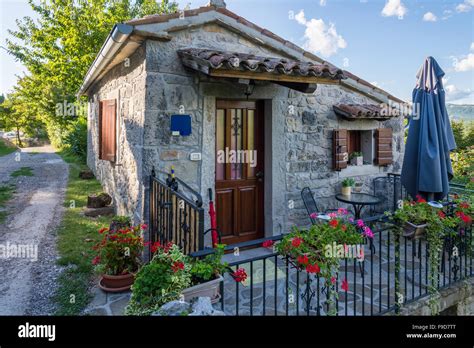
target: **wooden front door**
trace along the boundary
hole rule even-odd
[[[260,102],[250,101],[231,101],[217,100],[216,105],[216,196],[217,226],[221,234],[223,243],[230,244],[261,238],[264,234],[264,215],[263,211],[264,189],[263,171],[264,167],[264,130],[263,107]]]

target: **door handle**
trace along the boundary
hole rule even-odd
[[[263,171],[258,171],[255,175],[258,180],[261,181],[262,181],[262,180],[264,176],[264,175]]]

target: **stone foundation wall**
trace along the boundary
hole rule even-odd
[[[474,279],[472,278],[458,283],[440,291],[440,298],[438,302],[441,315],[474,315]],[[431,315],[431,310],[428,302],[429,298],[427,297],[403,307],[400,312],[401,315],[419,315],[423,316],[427,315]]]

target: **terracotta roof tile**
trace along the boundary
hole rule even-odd
[[[357,119],[365,119],[386,120],[393,117],[397,117],[401,115],[400,111],[387,105],[363,104],[340,104],[332,106],[334,110],[336,114],[350,120]]]
[[[310,76],[327,78],[337,80],[345,78],[342,70],[331,65],[290,60],[282,58],[276,58],[256,56],[251,54],[219,51],[207,49],[188,48],[177,51],[184,64],[193,68],[199,65],[201,71],[211,68],[214,69],[225,69],[272,73],[301,76]]]

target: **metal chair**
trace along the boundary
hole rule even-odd
[[[338,210],[336,209],[329,209],[324,212],[321,212],[318,207],[314,198],[314,197],[313,193],[309,187],[306,187],[302,189],[301,194],[302,199],[312,224],[316,224],[318,220],[313,218],[310,216],[314,213],[320,214],[321,213],[334,212]]]

